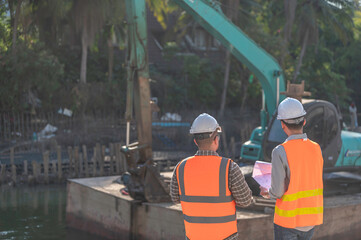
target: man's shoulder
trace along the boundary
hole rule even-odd
[[[280,144],[273,148],[275,149],[272,150],[272,154],[277,154],[278,152],[278,154],[285,151],[283,144],[284,143]]]

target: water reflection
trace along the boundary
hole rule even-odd
[[[50,185],[48,186],[26,187],[6,188],[0,186],[0,239],[19,239],[60,240],[65,239],[69,240],[94,239],[98,237],[88,235],[82,232],[75,231],[71,229],[66,228],[65,218],[66,198],[66,185]]]

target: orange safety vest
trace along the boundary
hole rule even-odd
[[[287,190],[281,198],[276,200],[274,219],[274,223],[283,227],[290,228],[319,225],[323,223],[323,182],[322,178],[323,168],[323,160],[321,151],[318,144],[308,139],[293,139],[282,144],[285,150],[290,170],[290,182]]]
[[[228,187],[228,172],[231,160],[217,156],[195,156],[183,160],[177,167],[176,173],[178,182],[180,199],[184,218],[185,229],[187,238],[192,240],[197,239],[217,240],[226,238],[237,232],[237,226],[235,202]]]

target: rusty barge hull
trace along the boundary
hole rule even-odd
[[[89,178],[69,180],[67,188],[67,205],[66,212],[67,223],[68,227],[74,228],[89,233],[98,235],[104,238],[113,239],[124,239],[128,240],[137,239],[157,240],[161,239],[184,240],[184,226],[181,208],[179,204],[165,203],[142,203],[120,193],[120,189],[125,186],[113,182],[118,176],[109,177]],[[351,195],[327,197],[324,201],[324,224],[317,227],[313,239],[361,239],[361,194],[355,194]],[[273,239],[273,213],[267,214],[259,211],[237,210],[237,222],[240,239],[249,239],[256,240]]]

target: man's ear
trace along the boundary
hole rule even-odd
[[[285,126],[285,125],[283,121],[279,121],[281,122],[281,126],[283,130]]]
[[[197,147],[198,145],[195,139],[193,139],[193,140],[196,145]]]
[[[306,117],[304,120],[303,126],[305,126],[306,122]]]

